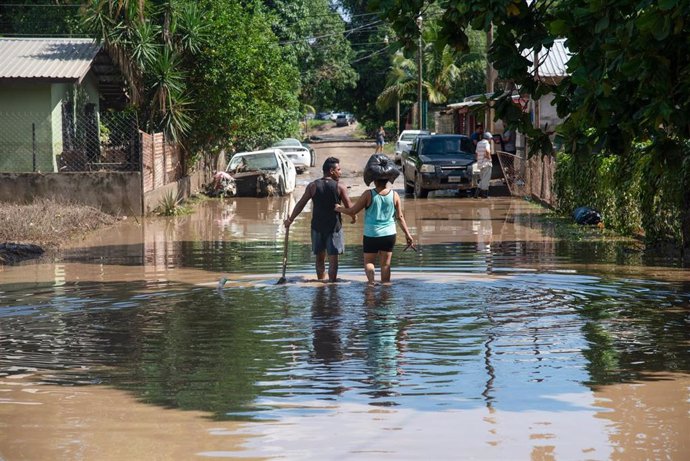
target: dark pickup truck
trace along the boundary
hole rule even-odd
[[[471,189],[476,187],[476,181],[472,173],[472,165],[475,161],[472,142],[469,137],[462,135],[429,135],[417,137],[410,150],[403,153],[401,159],[405,189],[405,193],[414,193],[415,198],[426,198],[429,191],[446,189],[459,190]]]

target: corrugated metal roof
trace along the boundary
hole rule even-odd
[[[448,104],[447,107],[453,109],[468,107],[485,104],[479,101],[462,101],[464,102],[454,103]]]
[[[0,38],[0,78],[31,79],[37,78],[48,79],[65,79],[79,81],[86,75],[100,47],[93,39],[63,38]]]
[[[565,39],[556,39],[550,49],[542,49],[539,53],[539,58],[538,75],[541,77],[564,77],[568,75],[567,68],[567,63],[570,58],[571,54],[565,45]],[[527,56],[529,60],[533,60],[533,54]]]

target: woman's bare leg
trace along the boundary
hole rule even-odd
[[[375,283],[375,266],[374,264],[376,259],[377,253],[364,253],[364,266],[365,274],[369,283],[371,284]]]
[[[391,268],[392,252],[379,251],[380,264],[381,280],[382,283],[386,283],[390,282],[391,276]]]

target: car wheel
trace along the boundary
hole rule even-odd
[[[420,179],[418,175],[415,179],[414,188],[414,197],[419,199],[423,199],[427,198],[429,191],[421,186],[421,177]]]
[[[283,196],[286,195],[286,186],[283,177],[280,177],[279,179],[278,190],[279,196]]]
[[[315,167],[316,165],[316,154],[313,150],[311,153],[311,167]]]

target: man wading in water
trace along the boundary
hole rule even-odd
[[[317,278],[323,282],[326,278],[325,262],[327,254],[329,260],[328,279],[331,283],[337,281],[338,263],[339,255],[344,252],[344,241],[342,226],[341,214],[335,211],[335,205],[342,203],[348,208],[352,206],[346,187],[339,182],[341,171],[338,158],[330,157],[323,164],[323,177],[312,182],[308,185],[303,195],[297,203],[291,215],[283,222],[287,229],[303,209],[311,198],[313,205],[311,227],[312,250],[316,257],[316,270]],[[352,217],[352,223],[356,223],[356,217]]]

